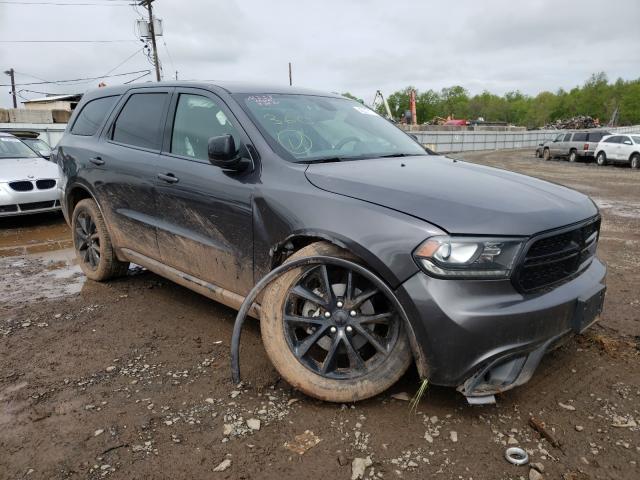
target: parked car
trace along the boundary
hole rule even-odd
[[[550,144],[554,141],[552,140],[548,140],[546,141],[538,144],[538,147],[536,148],[535,155],[538,158],[543,158],[545,149],[549,149]],[[548,160],[552,159],[551,158],[550,156],[547,160]],[[563,136],[563,133],[559,135]]]
[[[60,210],[59,193],[57,187],[59,172],[57,166],[41,157],[19,139],[11,134],[0,132],[0,217],[20,215]]]
[[[51,151],[51,146],[43,140],[39,138],[39,132],[24,130],[5,130],[5,132],[13,135],[18,138],[35,152],[47,160],[50,159]]]
[[[560,157],[568,159],[571,163],[579,160],[588,161],[594,158],[595,147],[603,136],[610,133],[602,130],[589,131],[563,132],[558,134],[553,140],[542,146],[543,156],[546,160],[556,157]]]
[[[611,163],[628,163],[632,168],[636,169],[640,168],[640,135],[617,135],[616,134],[606,136],[599,142],[596,148],[596,163],[601,166]]]
[[[596,255],[600,218],[596,205],[584,194],[541,180],[431,154],[401,130],[368,108],[341,96],[302,89],[229,84],[173,83],[100,88],[84,95],[53,155],[62,172],[63,211],[71,228],[79,264],[88,278],[102,282],[125,273],[130,261],[236,309],[258,281],[283,262],[320,255],[359,261],[370,277],[349,268],[325,264],[295,269],[281,276],[265,290],[253,313],[260,321],[265,351],[284,379],[303,392],[320,399],[342,402],[364,399],[388,389],[414,361],[422,378],[433,384],[457,387],[473,403],[492,401],[492,395],[528,381],[544,353],[569,336],[586,329],[597,319],[604,297],[606,268]]]

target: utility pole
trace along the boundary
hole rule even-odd
[[[153,62],[155,66],[156,74],[156,78],[159,83],[161,80],[160,66],[158,57],[156,41],[155,32],[154,20],[152,8],[152,4],[154,0],[141,0],[139,4],[147,9],[148,13],[149,23],[149,31],[151,39],[153,52]]]
[[[13,67],[8,70],[3,72],[6,74],[10,76],[11,82],[11,92],[13,99],[13,108],[17,110],[17,98],[16,93],[15,78],[14,74],[15,74]]]
[[[288,63],[289,79],[289,85],[292,86],[292,66],[291,62]]]

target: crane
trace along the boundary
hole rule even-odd
[[[377,90],[372,103],[372,108],[375,110],[381,103],[384,107],[386,112],[386,118],[392,121],[394,120],[388,103],[386,99],[380,90]]]

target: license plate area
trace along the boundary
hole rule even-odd
[[[600,286],[596,292],[578,298],[574,314],[572,326],[575,332],[582,333],[595,322],[600,314],[601,314],[604,302],[606,287]]]

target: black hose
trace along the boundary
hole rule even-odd
[[[325,256],[311,256],[290,261],[276,268],[263,277],[253,288],[245,298],[236,317],[231,343],[231,358],[232,380],[236,385],[241,381],[239,357],[241,331],[249,310],[260,293],[265,287],[278,277],[294,269],[305,266],[325,264],[338,266],[350,269],[369,280],[389,298],[400,315],[405,325],[410,328],[405,311],[391,289],[378,277],[363,266],[352,261],[340,258]]]

